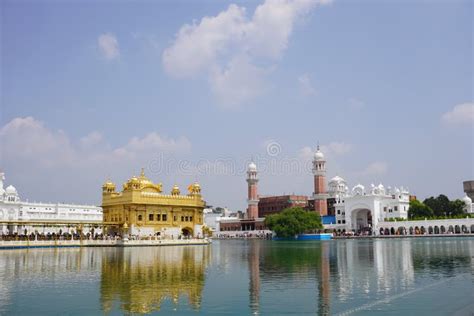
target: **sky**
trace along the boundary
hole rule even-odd
[[[247,189],[245,167],[253,159],[259,168],[259,195],[312,194],[311,160],[318,142],[326,156],[328,178],[338,175],[346,179],[348,185],[382,183],[386,186],[404,186],[421,199],[442,193],[456,199],[463,196],[462,180],[474,180],[473,5],[471,1],[361,1],[357,0],[211,1],[23,1],[1,1],[0,118],[0,169],[6,173],[6,183],[16,186],[22,199],[31,201],[80,203],[101,205],[101,184],[109,178],[121,189],[121,184],[143,168],[151,181],[162,182],[165,193],[176,183],[184,193],[189,184],[198,181],[202,187],[203,197],[210,205],[228,207],[232,210],[245,210]]]

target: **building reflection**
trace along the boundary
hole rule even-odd
[[[412,255],[411,240],[383,240],[363,241],[359,242],[351,240],[342,240],[333,244],[335,255],[337,259],[337,282],[336,291],[338,295],[338,299],[343,301],[351,298],[354,292],[358,292],[362,289],[365,293],[387,291],[400,286],[405,288],[413,284],[414,280],[414,271]]]
[[[255,241],[250,244],[248,256],[249,276],[250,279],[249,282],[250,308],[253,314],[259,314],[260,296],[260,252],[261,242]]]
[[[176,306],[186,304],[197,311],[200,307],[205,280],[205,270],[210,260],[210,247],[194,246],[182,247],[130,248],[119,249],[102,260],[101,285],[100,289],[102,310],[106,313],[116,308],[115,303],[119,303],[122,311],[128,313],[147,313],[160,310],[163,302],[169,300]]]
[[[330,268],[332,264],[331,251],[329,242],[323,242],[311,245],[312,247],[303,248],[295,246],[281,247],[281,243],[271,243],[264,241],[255,240],[250,242],[247,258],[249,273],[249,305],[250,309],[253,314],[260,314],[262,286],[262,284],[273,284],[278,283],[278,278],[283,278],[287,279],[290,274],[296,284],[300,284],[308,281],[315,285],[315,289],[317,293],[314,307],[318,315],[330,315],[331,285],[331,272]],[[272,297],[268,299],[274,300],[276,298]]]
[[[330,268],[330,248],[328,242],[321,242],[321,250],[320,269],[318,269],[318,281],[318,315],[330,315],[330,309],[331,287],[331,279]]]

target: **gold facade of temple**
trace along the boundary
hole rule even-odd
[[[155,184],[146,177],[142,168],[141,176],[131,178],[124,184],[122,192],[117,192],[114,182],[108,181],[103,185],[102,190],[103,223],[107,227],[109,232],[146,236],[153,235],[158,235],[170,237],[176,237],[180,235],[202,237],[203,211],[206,202],[202,199],[200,186],[197,182],[188,186],[188,195],[181,195],[179,188],[175,185],[169,194],[162,194],[162,183]]]

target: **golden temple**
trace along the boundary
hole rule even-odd
[[[103,222],[109,232],[124,235],[129,234],[139,236],[154,236],[158,235],[170,238],[177,238],[181,235],[198,237],[202,236],[203,214],[205,203],[201,195],[201,186],[197,183],[191,184],[188,188],[188,195],[181,195],[178,185],[173,186],[170,194],[163,194],[161,183],[155,184],[145,176],[143,168],[139,177],[134,176],[124,183],[122,191],[117,193],[115,184],[109,180],[102,185],[102,196]]]

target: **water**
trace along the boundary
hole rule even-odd
[[[81,248],[6,250],[0,251],[0,315],[114,315],[148,313],[159,313],[168,315],[201,314],[247,315],[252,314],[274,315],[278,314],[361,315],[474,315],[474,238],[409,238],[374,240],[343,240],[304,242],[279,242],[252,240],[228,240],[216,241],[210,246],[123,248]]]

